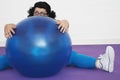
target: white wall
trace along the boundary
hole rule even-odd
[[[46,1],[51,5],[52,9],[56,12],[57,16],[57,19],[67,19],[69,22],[70,26],[69,31],[72,41],[73,44],[120,44],[120,30],[120,0],[43,0]],[[0,3],[0,42],[0,46],[5,46],[5,43],[6,39],[4,36],[4,25],[8,23],[14,23],[16,24],[23,19],[27,17],[27,10],[34,5],[35,1],[36,2],[41,0],[1,0]]]

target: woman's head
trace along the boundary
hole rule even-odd
[[[29,13],[28,17],[33,16],[47,16],[53,18],[57,17],[56,16],[56,15],[54,11],[51,11],[51,8],[49,4],[45,2],[43,2],[39,1],[41,2],[36,2],[33,7],[31,7],[28,11],[28,15]]]

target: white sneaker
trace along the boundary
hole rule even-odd
[[[111,46],[107,46],[105,54],[99,56],[97,62],[96,63],[96,67],[103,70],[110,72],[113,72],[114,68],[114,59],[115,55],[114,50]]]

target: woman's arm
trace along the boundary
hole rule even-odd
[[[14,35],[15,33],[14,28],[15,30],[16,26],[15,24],[6,24],[4,28],[4,34],[6,38],[11,38],[13,33]],[[59,25],[58,28],[60,31],[61,32],[63,33],[68,31],[69,25],[68,21],[66,20],[56,20],[57,24]]]

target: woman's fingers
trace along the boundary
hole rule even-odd
[[[13,33],[14,35],[15,33],[14,29],[16,28],[15,24],[8,24],[6,25],[5,26],[4,31],[6,39],[7,38],[11,38]]]

